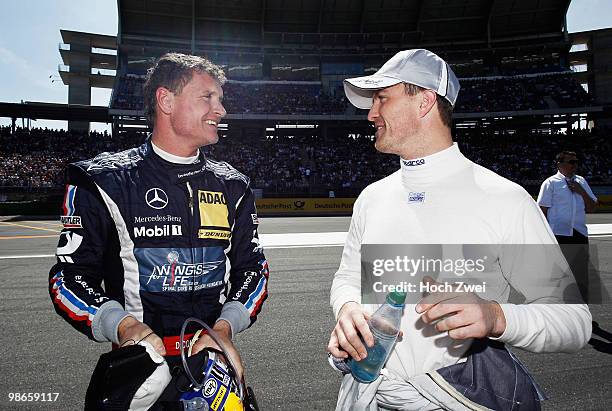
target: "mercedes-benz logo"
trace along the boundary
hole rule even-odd
[[[165,208],[168,203],[168,198],[166,194],[162,189],[158,188],[151,188],[146,192],[145,197],[146,203],[151,207],[155,209],[161,209]]]

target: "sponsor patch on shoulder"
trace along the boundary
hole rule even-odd
[[[253,223],[253,224],[258,225],[259,223],[258,215],[256,214],[251,214],[252,219]]]
[[[81,216],[67,215],[66,216],[62,216],[60,217],[60,221],[64,228],[82,228],[81,221]]]
[[[425,192],[409,192],[408,198],[408,202],[411,203],[420,203],[424,202],[425,194]]]

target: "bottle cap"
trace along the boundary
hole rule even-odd
[[[392,292],[387,295],[386,301],[390,304],[395,305],[404,305],[407,294],[406,292]]]

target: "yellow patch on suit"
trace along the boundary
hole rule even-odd
[[[198,238],[230,239],[230,237],[227,202],[225,195],[221,192],[198,190],[198,202],[200,218],[200,229],[198,233]],[[222,229],[227,227],[227,231]]]
[[[223,400],[225,396],[227,389],[223,386],[222,385],[219,389],[218,393],[212,403],[210,408],[215,411],[217,411],[218,408],[223,405]]]

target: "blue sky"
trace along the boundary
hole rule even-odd
[[[60,29],[64,29],[113,35],[117,35],[117,2],[113,0],[15,0],[3,2],[2,9],[4,18],[0,27],[0,102],[36,101],[62,103],[67,103],[67,87],[59,79],[57,68],[61,61],[57,46],[61,42]],[[612,27],[612,0],[572,0],[567,16],[569,32],[583,31],[608,27]],[[92,105],[108,105],[110,90],[92,89]],[[32,123],[33,126],[42,127],[65,128],[66,122],[41,120]],[[108,129],[108,125],[92,124],[94,129]],[[0,118],[0,124],[9,124],[10,119]]]

